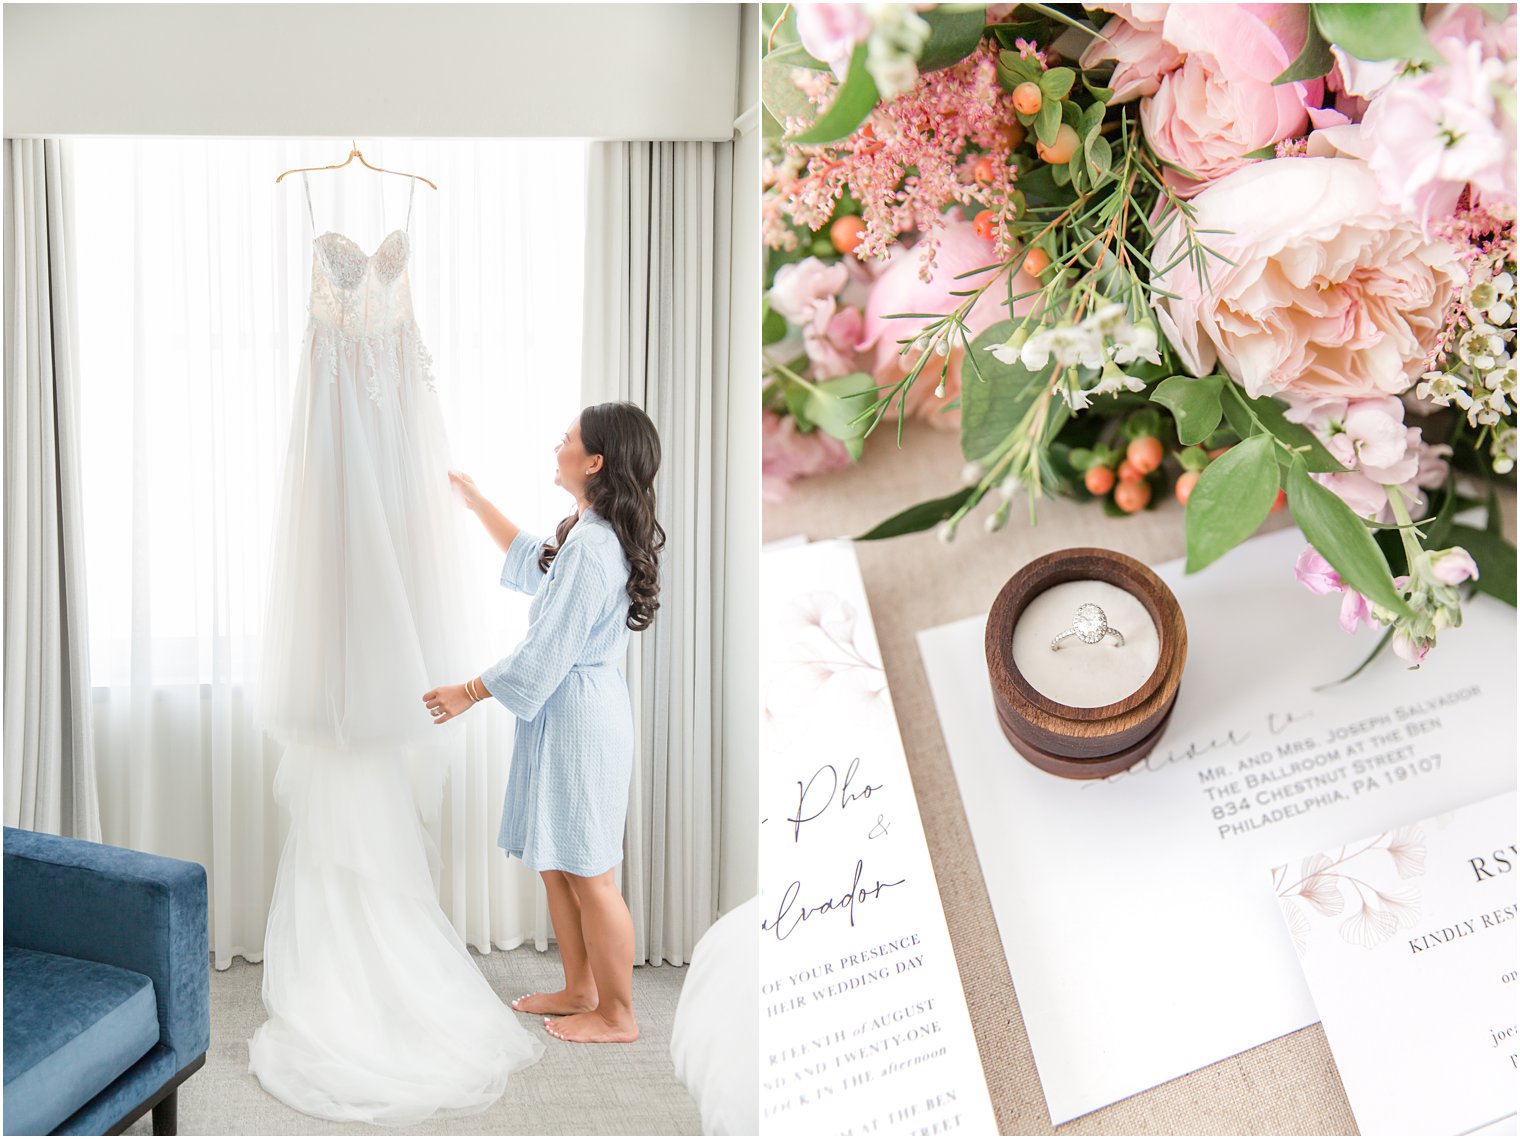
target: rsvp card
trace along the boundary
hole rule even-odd
[[[853,548],[845,541],[766,549],[761,561],[760,990],[760,1106],[763,1133],[867,1135],[993,1134],[996,1126]]]
[[[1490,1128],[1513,1134],[1520,1053],[1516,1040],[1518,978],[1516,796],[1511,793],[1311,854],[1273,869],[1270,881],[1301,963],[1362,1135],[1455,1135]]]
[[[1038,771],[1011,747],[1000,731],[985,666],[982,616],[921,633],[918,642],[1053,1122],[1060,1123],[1320,1020],[1273,896],[1260,885],[1266,868],[1515,788],[1516,611],[1484,595],[1469,600],[1463,627],[1445,630],[1420,671],[1386,655],[1347,684],[1332,683],[1355,669],[1376,639],[1340,632],[1333,598],[1316,597],[1296,583],[1292,565],[1305,540],[1292,529],[1245,542],[1201,574],[1184,576],[1180,562],[1157,568],[1182,605],[1189,636],[1188,658],[1170,725],[1154,751],[1136,767],[1106,780],[1072,782]]]

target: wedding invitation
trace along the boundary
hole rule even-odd
[[[1513,1135],[1520,1051],[1516,1041],[1517,982],[1516,795],[1510,793],[1307,855],[1272,870],[1271,885],[1302,966],[1362,1135],[1457,1135],[1484,1129]]]
[[[856,1135],[995,1133],[996,1126],[854,552],[848,541],[766,549],[761,566],[760,972],[760,1106],[763,1132]]]
[[[1072,781],[1046,774],[1019,757],[1000,732],[986,672],[981,616],[920,633],[921,653],[1053,1121],[1056,1125],[1319,1020],[1274,896],[1261,885],[1266,868],[1510,790],[1515,787],[1515,612],[1483,595],[1469,601],[1464,626],[1446,631],[1419,671],[1388,655],[1346,683],[1336,684],[1370,652],[1374,638],[1345,636],[1336,625],[1335,598],[1316,597],[1295,582],[1293,564],[1304,538],[1290,530],[1248,541],[1199,575],[1184,576],[1180,562],[1157,570],[1180,601],[1190,637],[1188,657],[1170,727],[1141,764],[1108,780]]]

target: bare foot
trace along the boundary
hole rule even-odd
[[[594,991],[589,996],[562,990],[552,993],[537,993],[524,995],[512,1001],[511,1006],[516,1012],[562,1016],[589,1011],[597,1006],[597,998]]]
[[[630,1043],[638,1040],[639,1030],[637,1024],[630,1011],[624,1020],[608,1020],[600,1011],[594,1010],[564,1017],[557,1020],[545,1019],[545,1028],[548,1033],[560,1039],[572,1042],[611,1043]]]

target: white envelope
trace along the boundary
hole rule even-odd
[[[1304,538],[1290,530],[1247,542],[1199,575],[1184,576],[1180,562],[1158,568],[1181,604],[1191,644],[1170,728],[1147,761],[1109,781],[1069,781],[1039,771],[1015,753],[999,729],[985,669],[982,617],[922,632],[919,645],[1053,1121],[1056,1125],[1317,1021],[1274,896],[1261,886],[1264,868],[1390,826],[1515,788],[1515,611],[1484,596],[1469,601],[1465,626],[1446,632],[1418,672],[1385,656],[1348,684],[1315,690],[1351,671],[1373,646],[1373,636],[1345,636],[1336,625],[1337,598],[1314,596],[1296,582],[1292,568]]]

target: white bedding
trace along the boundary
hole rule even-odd
[[[758,1135],[758,898],[752,898],[720,918],[697,943],[683,985],[672,1030],[671,1053],[676,1073],[698,1105],[705,1135]]]

